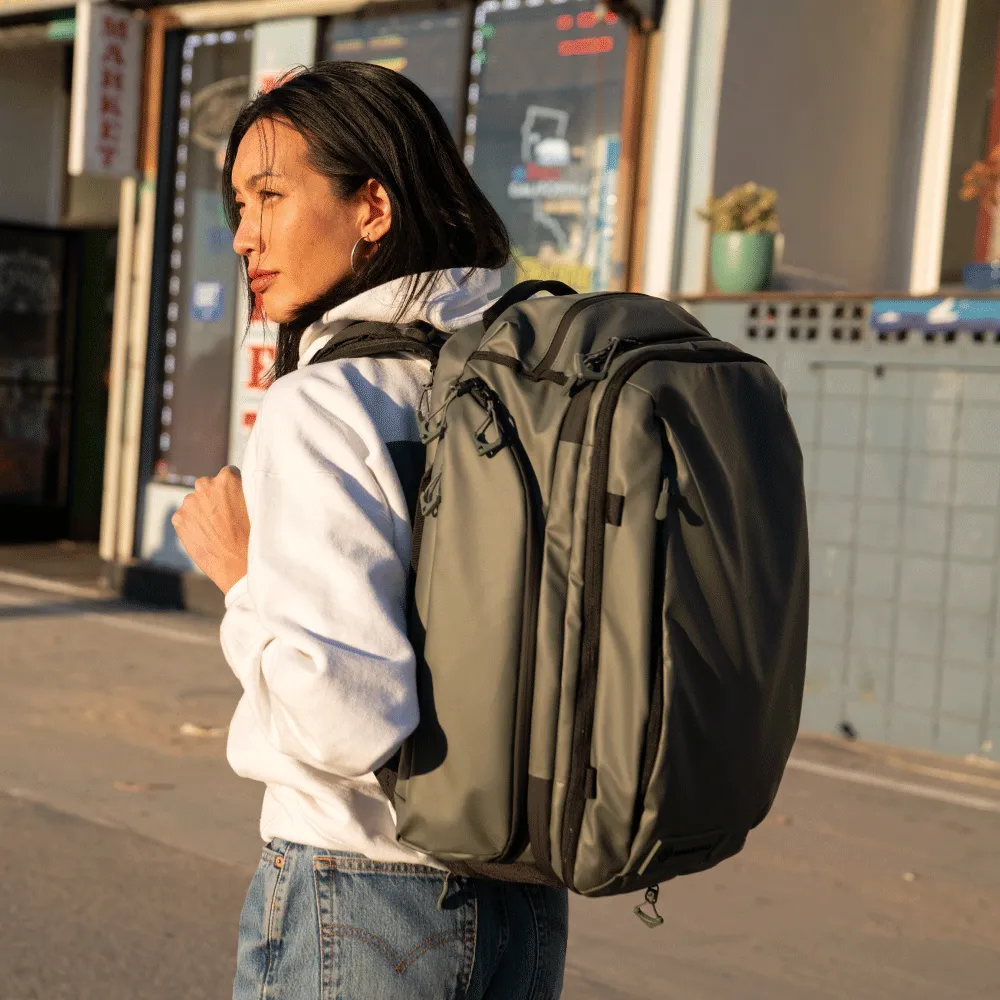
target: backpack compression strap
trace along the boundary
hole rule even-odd
[[[334,332],[330,339],[310,361],[309,365],[328,361],[369,357],[381,357],[398,354],[411,354],[436,363],[442,340],[441,334],[428,324],[421,323],[405,326],[369,321],[347,320],[336,324]]]

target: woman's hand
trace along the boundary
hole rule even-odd
[[[246,575],[250,526],[239,470],[227,466],[216,477],[198,479],[193,493],[188,495],[172,518],[172,523],[183,546],[192,560],[225,594]]]

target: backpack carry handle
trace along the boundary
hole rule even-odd
[[[528,280],[519,283],[506,292],[500,299],[483,314],[484,328],[489,329],[504,312],[510,307],[528,299],[540,292],[545,291],[553,295],[573,295],[578,294],[573,288],[563,282],[556,280]]]

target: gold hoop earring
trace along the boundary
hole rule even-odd
[[[358,276],[360,273],[356,265],[356,257],[358,249],[362,243],[367,243],[373,246],[376,252],[379,245],[378,241],[373,241],[366,235],[362,235],[357,241],[352,249],[350,261],[351,265],[351,269],[354,275]]]

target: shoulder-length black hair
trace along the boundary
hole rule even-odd
[[[357,275],[350,275],[313,302],[302,307],[294,320],[279,326],[274,374],[277,378],[295,369],[298,359],[298,346],[303,330],[331,308],[368,289],[401,277],[413,277],[400,303],[400,313],[426,290],[417,275],[447,268],[501,268],[510,260],[510,235],[500,217],[471,176],[438,109],[421,89],[398,73],[379,66],[355,62],[321,62],[311,69],[287,77],[277,88],[256,97],[242,108],[230,135],[223,172],[223,194],[227,219],[234,233],[240,222],[232,184],[233,166],[240,143],[250,128],[269,120],[286,122],[306,139],[312,167],[329,178],[338,196],[348,198],[370,179],[378,181],[387,192],[392,210],[391,228]]]

